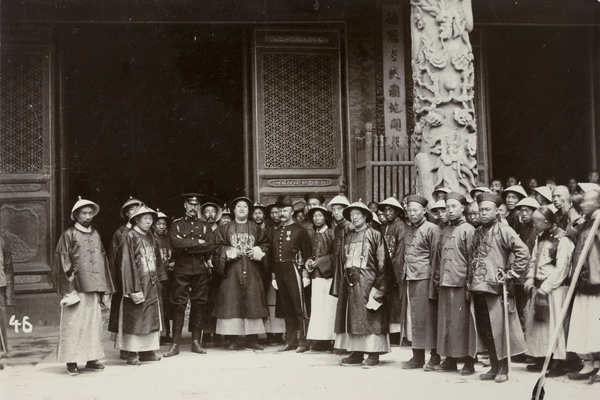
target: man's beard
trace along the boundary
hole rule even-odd
[[[215,222],[215,218],[211,216],[212,217],[206,217],[206,222],[210,224],[214,224]]]

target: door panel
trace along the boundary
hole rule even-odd
[[[296,199],[302,198],[308,191],[318,191],[329,197],[338,194],[344,177],[344,155],[342,136],[339,31],[278,31],[256,30],[254,40],[254,100],[255,124],[254,147],[256,197],[263,203],[272,203],[279,194],[289,194]]]
[[[42,42],[51,35],[47,32],[39,34],[35,32],[17,44],[11,35],[3,34],[0,103],[0,229],[11,241],[15,275],[15,289],[17,293],[48,291],[53,287],[50,268],[52,256],[54,209],[51,195],[54,191],[54,180],[50,108],[50,44]]]

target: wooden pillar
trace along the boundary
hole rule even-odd
[[[477,129],[474,102],[474,74],[473,53],[468,34],[473,29],[473,19],[470,0],[412,0],[411,5],[412,65],[413,75],[415,128],[413,145],[415,146],[415,161],[417,169],[417,192],[431,200],[431,194],[434,189],[444,187],[467,194],[476,185],[477,175]]]

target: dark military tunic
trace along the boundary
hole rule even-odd
[[[300,336],[301,346],[306,346],[304,337],[307,328],[306,323],[309,317],[304,296],[302,281],[303,276],[308,277],[308,273],[304,268],[304,261],[312,256],[311,242],[307,231],[297,223],[287,225],[274,228],[271,234],[271,261],[279,293],[276,312],[277,318],[286,318],[286,344],[293,346],[298,346],[297,331],[301,328]]]

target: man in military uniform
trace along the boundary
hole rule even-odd
[[[187,213],[184,217],[174,220],[169,230],[169,235],[173,252],[174,266],[172,278],[171,299],[173,318],[173,343],[168,352],[163,355],[167,357],[179,355],[179,347],[184,321],[184,315],[187,303],[191,301],[190,326],[192,334],[192,340],[191,351],[200,354],[205,354],[206,350],[201,346],[202,317],[208,300],[208,272],[207,261],[214,247],[212,240],[206,236],[210,231],[210,227],[197,216],[197,208],[201,194],[193,193],[181,195],[185,198],[184,207]]]
[[[309,273],[304,267],[304,261],[312,257],[312,250],[310,238],[306,230],[292,220],[293,206],[290,196],[280,196],[277,200],[277,206],[281,212],[281,225],[273,230],[271,238],[273,277],[279,290],[278,317],[284,316],[286,329],[286,344],[277,351],[288,351],[296,349],[299,353],[305,352],[310,348],[306,339],[306,330],[308,317],[303,290],[303,282],[310,281]]]

